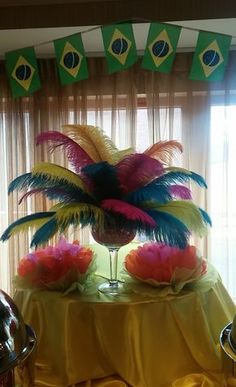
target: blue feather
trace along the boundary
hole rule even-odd
[[[8,190],[8,194],[9,194],[15,190],[17,189],[19,190],[26,189],[30,183],[32,175],[31,173],[26,173],[24,174],[19,176],[12,181],[9,185]]]
[[[94,199],[88,194],[83,191],[77,187],[73,185],[68,184],[60,185],[57,183],[54,187],[50,188],[37,188],[27,192],[27,193],[22,196],[19,202],[19,204],[25,199],[33,195],[41,194],[48,198],[49,200],[53,200],[57,199],[61,202],[83,202],[91,204],[95,203]]]
[[[206,188],[207,188],[207,185],[205,181],[202,176],[192,171],[190,171],[191,175],[191,179],[195,182],[200,186]]]
[[[72,187],[74,188],[69,189],[69,187],[61,187],[61,189],[55,189],[49,188],[45,190],[45,194],[46,196],[49,200],[53,200],[57,199],[60,201],[71,203],[72,202],[82,202],[90,204],[94,204],[95,200],[88,194],[78,188]]]
[[[17,226],[19,226],[27,222],[39,219],[48,218],[52,217],[55,213],[56,212],[39,212],[34,214],[28,215],[19,219],[12,223],[11,224],[4,232],[1,237],[1,240],[4,241],[8,239],[9,239],[10,236],[13,229]]]
[[[138,206],[145,202],[154,200],[160,204],[162,204],[166,203],[170,200],[172,199],[171,195],[168,188],[164,185],[159,184],[155,181],[129,194],[122,199],[134,205]]]
[[[57,222],[55,218],[52,218],[46,223],[37,230],[32,239],[30,247],[37,247],[37,246],[47,242],[58,230],[58,226]]]
[[[104,199],[111,198],[120,198],[121,192],[119,187],[119,183],[116,172],[116,167],[106,162],[97,163],[91,164],[83,168],[82,171],[91,181],[93,186],[93,194],[99,202]]]
[[[48,176],[44,175],[32,175],[32,173],[28,173],[21,175],[16,178],[9,184],[8,191],[9,194],[15,190],[24,190],[30,187],[33,188],[41,188],[41,187],[45,188],[49,186],[50,188],[50,186],[54,187],[56,184],[55,180],[48,180]],[[58,179],[58,184],[64,184],[65,186],[65,181],[62,179]]]
[[[189,173],[181,171],[171,171],[157,178],[150,183],[143,187],[127,195],[124,199],[129,202],[136,205],[140,204],[145,201],[149,201],[154,200],[161,204],[167,203],[168,201],[172,199],[169,188],[171,184],[175,184],[179,182],[184,183],[188,181],[193,180],[202,186],[206,187],[204,179],[199,175],[192,172]]]
[[[31,173],[27,173],[18,177],[11,182],[8,189],[8,193],[10,193],[16,189],[23,190],[29,188],[38,189],[50,200],[58,199],[68,201],[84,202],[92,204],[95,203],[94,199],[88,194],[72,183],[65,182],[65,180],[60,178],[54,179],[48,179],[48,175],[32,175]],[[28,196],[26,193],[26,197],[30,196],[30,193]]]
[[[167,185],[188,182],[192,180],[198,184],[200,186],[207,188],[207,186],[204,179],[199,175],[191,171],[186,171],[186,173],[182,171],[171,171],[164,174],[153,181],[153,183],[155,183]]]
[[[153,230],[154,236],[156,241],[163,243],[183,249],[188,245],[188,240],[190,236],[190,232],[186,226],[179,220],[175,217],[169,214],[159,211],[151,210],[146,211],[149,215],[153,217],[157,224],[156,228]]]
[[[212,222],[210,217],[207,212],[200,208],[199,209],[199,210],[202,216],[203,220],[205,223],[206,224],[210,226],[212,226]]]

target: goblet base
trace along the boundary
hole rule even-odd
[[[111,295],[115,296],[121,294],[123,291],[123,283],[119,281],[115,280],[110,280],[98,286],[98,290],[102,293],[104,294]]]

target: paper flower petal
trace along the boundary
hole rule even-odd
[[[82,285],[85,281],[88,275],[95,271],[95,267],[93,263],[93,253],[91,249],[81,246],[78,242],[70,243],[63,239],[61,239],[56,246],[49,246],[43,249],[39,249],[32,253],[21,259],[18,266],[18,275],[15,279],[15,283],[17,287],[30,288],[50,289],[55,290],[65,290],[71,288],[74,283]],[[76,288],[82,288],[77,285]]]
[[[155,286],[166,285],[174,285],[182,283],[185,284],[196,280],[206,273],[207,269],[206,261],[201,257],[198,256],[196,248],[193,246],[188,246],[184,249],[180,249],[157,243],[147,243],[130,252],[125,258],[125,268],[130,275],[140,280]]]

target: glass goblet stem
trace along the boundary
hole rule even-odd
[[[111,286],[115,287],[118,283],[117,275],[118,261],[118,254],[119,248],[108,248],[109,252],[110,270],[110,277],[109,281],[111,285]]]

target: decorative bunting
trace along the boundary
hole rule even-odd
[[[81,34],[76,34],[60,39],[54,40],[54,45],[57,63],[59,71],[60,79],[62,85],[70,84],[80,80],[88,78],[88,74],[87,63],[82,40]]]
[[[159,23],[151,23],[150,26],[144,55],[142,65],[142,67],[153,71],[157,71],[161,72],[166,73],[170,72],[172,67],[180,34],[181,30],[181,27],[175,26]]]
[[[199,33],[196,49],[194,55],[190,76],[190,79],[195,80],[199,80],[220,81],[223,79],[224,73],[227,63],[229,50],[232,37],[231,36],[207,32],[201,31]]]
[[[192,80],[222,81],[224,74],[227,63],[232,36],[216,33],[204,31],[200,31],[193,59],[192,66],[189,78]],[[142,62],[142,67],[149,70],[165,73],[171,72],[182,27],[180,26],[156,22],[150,24],[144,55]],[[133,31],[132,23],[121,23],[113,25],[101,27],[96,27],[101,29],[105,54],[108,66],[108,72],[112,73],[126,69],[133,65],[138,59]],[[10,82],[13,97],[24,97],[36,91],[41,87],[36,57],[34,47],[28,47],[19,50],[8,52],[5,55],[7,72]],[[55,53],[60,79],[62,85],[70,84],[88,78],[88,72],[87,61],[82,39],[83,32],[61,38],[53,41],[54,45]]]
[[[13,97],[21,97],[29,95],[36,91],[40,88],[40,80],[38,70],[37,61],[34,48],[32,46],[27,48],[21,49],[16,51],[12,51],[5,54],[6,63],[6,67],[9,79]]]
[[[132,24],[117,24],[119,25],[106,26],[101,28],[106,58],[107,60],[109,73],[111,73],[123,70],[133,65],[138,59],[136,49],[135,39],[134,38]]]

